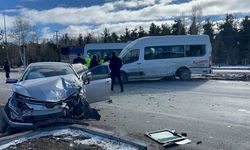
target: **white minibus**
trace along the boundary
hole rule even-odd
[[[122,51],[119,56],[123,61],[123,65],[121,69],[122,77],[123,81],[125,82],[129,80],[149,78],[174,76],[179,78],[182,80],[188,80],[191,78],[191,74],[207,74],[211,73],[211,45],[210,41],[209,36],[205,35],[177,35],[175,36],[151,36],[140,38],[132,42],[125,47]]]

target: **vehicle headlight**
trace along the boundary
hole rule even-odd
[[[18,103],[16,99],[16,93],[13,93],[13,94],[9,101],[8,106],[9,108],[17,114],[20,114],[20,109],[18,109],[18,104],[16,103]]]

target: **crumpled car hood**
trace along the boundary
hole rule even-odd
[[[57,102],[65,99],[76,92],[79,92],[79,90],[82,85],[82,84],[79,80],[75,75],[65,75],[63,76],[59,76],[44,78],[35,79],[22,81],[17,83],[13,85],[13,92],[15,92],[22,95],[36,99],[40,101]]]

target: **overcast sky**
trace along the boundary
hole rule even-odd
[[[10,30],[14,23],[12,23],[17,15],[21,15],[29,20],[32,25],[37,25],[40,36],[44,38],[53,38],[54,31],[58,30],[62,34],[67,33],[71,36],[78,36],[80,32],[83,36],[87,33],[93,33],[97,34],[101,33],[104,29],[106,27],[112,32],[122,33],[126,27],[131,28],[142,26],[147,30],[151,22],[158,24],[167,23],[171,24],[172,22],[182,14],[189,16],[191,12],[191,9],[194,4],[199,4],[202,8],[202,15],[206,18],[208,17],[212,20],[223,20],[226,13],[232,13],[236,15],[236,17],[241,18],[247,15],[250,15],[250,0],[0,0],[0,7],[6,9],[6,21],[8,30]],[[3,30],[3,14],[1,10],[0,17],[0,30]]]

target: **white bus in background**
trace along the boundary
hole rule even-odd
[[[122,78],[124,82],[135,79],[139,79],[161,77],[175,76],[180,78],[182,80],[188,80],[191,78],[191,74],[207,74],[211,73],[211,45],[209,37],[205,35],[180,35],[176,36],[158,36],[146,37],[140,38],[132,42],[125,47],[122,51],[119,56],[123,61],[124,64],[121,69],[122,73]]]
[[[93,55],[100,56],[98,57],[104,58],[108,53],[111,57],[111,55],[112,52],[116,52],[117,57],[118,56],[124,47],[128,45],[128,43],[93,43],[89,44],[86,44],[84,48],[84,57],[88,56],[92,58]]]

